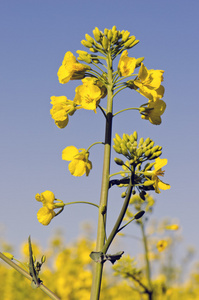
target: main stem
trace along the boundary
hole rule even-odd
[[[108,74],[107,97],[106,121],[105,134],[105,138],[104,157],[102,178],[101,191],[100,203],[99,207],[98,226],[96,248],[96,252],[100,252],[104,245],[105,239],[106,216],[108,197],[109,181],[110,167],[111,145],[112,127],[112,123],[113,89],[112,64],[111,53],[107,53],[107,68]],[[102,281],[103,263],[95,262],[93,273],[93,279],[91,291],[91,300],[98,300],[100,296],[101,282]]]

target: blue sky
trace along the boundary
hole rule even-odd
[[[160,219],[166,217],[179,221],[184,239],[185,245],[193,245],[199,253],[199,244],[197,232],[199,225],[199,207],[197,186],[198,182],[198,151],[199,147],[198,134],[198,52],[199,48],[198,35],[199,24],[198,17],[199,5],[197,1],[125,1],[60,1],[44,0],[8,1],[0,3],[1,58],[1,115],[0,120],[1,142],[1,166],[0,171],[1,199],[0,222],[2,234],[7,241],[16,247],[31,234],[33,239],[46,246],[50,237],[56,228],[64,228],[67,242],[73,240],[82,232],[81,227],[83,222],[91,222],[95,233],[97,214],[95,208],[82,205],[67,207],[61,215],[53,220],[47,228],[38,223],[36,214],[41,205],[34,199],[35,194],[51,189],[63,202],[83,200],[98,203],[101,179],[103,146],[94,147],[90,157],[93,163],[93,169],[89,177],[73,178],[68,171],[66,162],[61,160],[61,152],[66,146],[73,145],[86,148],[93,142],[104,139],[104,120],[99,110],[96,115],[91,111],[80,111],[71,118],[67,127],[61,130],[56,127],[49,113],[51,95],[65,95],[70,99],[74,99],[75,89],[79,82],[72,82],[62,85],[58,82],[57,72],[66,51],[85,50],[80,42],[86,33],[91,34],[96,25],[101,30],[117,25],[117,29],[130,31],[140,42],[133,50],[129,51],[129,56],[145,57],[145,65],[149,68],[165,70],[164,77],[165,94],[164,99],[168,106],[163,116],[163,122],[159,127],[141,119],[139,113],[131,111],[117,117],[113,125],[113,134],[131,133],[137,129],[139,137],[151,137],[159,145],[163,146],[163,158],[167,158],[165,181],[171,184],[171,189],[155,196],[157,203],[152,217]],[[115,106],[115,110],[145,103],[143,98],[129,90],[119,94]],[[109,224],[113,223],[121,203],[120,192],[114,189],[110,194],[110,214],[108,218]],[[133,254],[133,250],[128,241],[125,246]],[[137,234],[135,224],[128,230]]]

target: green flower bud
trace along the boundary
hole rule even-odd
[[[122,42],[126,42],[129,37],[130,33],[131,32],[125,31],[122,35]]]
[[[151,141],[146,148],[149,149],[151,149],[154,145],[154,141]]]
[[[116,140],[120,142],[121,144],[122,140],[120,136],[119,135],[119,134],[116,133],[115,136]]]
[[[154,147],[151,149],[151,152],[154,153],[157,151],[158,151],[159,146],[158,145]]]
[[[97,63],[101,62],[97,59],[92,59],[92,60],[95,64],[99,64]]]
[[[107,36],[109,41],[111,42],[112,40],[113,34],[111,28],[108,32],[108,35]]]
[[[126,134],[124,132],[123,137],[123,141],[125,141],[127,143],[129,140]]]
[[[94,40],[90,35],[86,34],[85,35],[86,40],[92,44],[94,44]]]
[[[124,161],[116,157],[115,159],[114,157],[114,160],[117,165],[122,165],[120,166],[124,165]]]
[[[101,32],[100,31],[96,26],[94,30],[93,29],[93,34],[96,41],[99,42],[101,41]]]
[[[128,48],[132,48],[133,47],[140,42],[138,41],[140,40],[136,40],[131,44],[130,45]]]
[[[151,160],[152,159],[158,158],[162,153],[162,151],[158,151],[153,154],[152,155],[149,159]]]
[[[115,138],[113,138],[113,141],[116,146],[120,147],[120,142]]]
[[[88,48],[91,48],[92,47],[92,43],[89,42],[85,40],[82,40],[81,43],[82,45]]]
[[[140,211],[134,215],[135,220],[136,219],[140,219],[145,213],[145,211]]]
[[[116,30],[114,33],[113,31],[112,43],[116,43],[118,40],[118,33]]]
[[[125,48],[128,48],[135,40],[135,36],[131,36],[124,44]]]
[[[151,141],[151,139],[149,137],[144,141],[143,146],[144,147],[148,146]]]
[[[137,149],[137,157],[141,157],[143,153],[143,149],[139,148],[141,149]]]
[[[145,152],[145,156],[148,157],[151,155],[151,150],[150,149],[146,151]]]
[[[144,138],[142,136],[139,141],[139,143],[138,147],[142,146],[144,142]]]
[[[129,138],[129,139],[132,144],[135,140],[134,135],[132,133]]]
[[[44,255],[42,255],[41,262],[42,264],[45,263],[46,259],[46,256]]]
[[[135,140],[136,142],[138,137],[138,136],[136,131],[134,131],[133,136]]]
[[[126,196],[126,192],[124,192],[121,194],[121,198],[125,198]]]
[[[140,66],[142,61],[144,60],[144,57],[139,57],[141,58],[137,58],[136,61],[136,68]]]
[[[78,58],[78,60],[83,61],[89,64],[90,62],[91,64],[91,60],[92,61],[90,56],[89,55],[85,56],[87,55],[80,55]]]
[[[106,27],[104,30],[104,35],[106,35],[107,36],[109,31]]]
[[[104,35],[102,41],[102,45],[105,51],[106,50],[108,49],[108,40]]]
[[[122,152],[121,148],[115,145],[113,145],[113,149],[119,154],[122,154]]]

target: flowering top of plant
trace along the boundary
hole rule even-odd
[[[120,75],[123,76],[127,76],[133,74],[134,71],[136,67],[136,59],[134,58],[128,57],[128,51],[126,50],[124,50],[121,55],[120,60],[118,66],[118,70]]]

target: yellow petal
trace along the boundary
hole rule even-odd
[[[69,146],[65,148],[62,152],[62,159],[67,161],[71,161],[74,157],[76,155],[79,153],[78,149],[74,146]]]
[[[40,208],[38,212],[37,213],[37,218],[40,223],[46,226],[47,225],[49,224],[52,219],[55,215],[55,212],[53,210],[49,210],[48,208],[44,206],[45,207]]]
[[[159,156],[156,160],[155,158],[155,165],[154,166],[155,170],[159,170],[164,166],[167,164],[167,159],[160,159]]]
[[[86,167],[85,163],[86,164],[83,160],[73,159],[70,163],[68,167],[68,168],[70,172],[73,176],[77,176],[78,177],[84,175],[84,174],[86,171]]]
[[[158,187],[163,190],[166,190],[171,188],[171,186],[170,185],[165,183],[160,180],[158,182]]]

